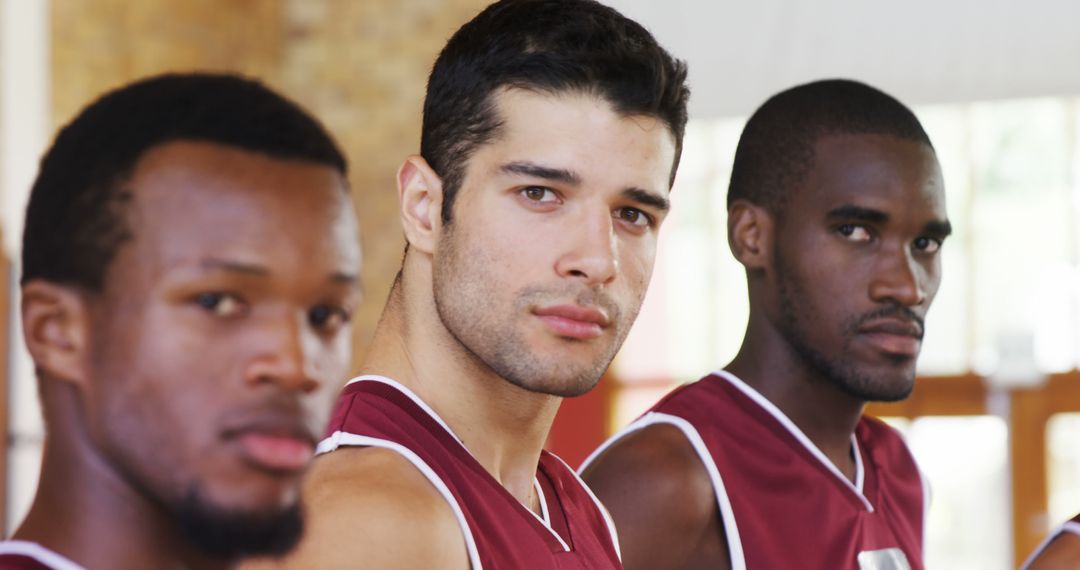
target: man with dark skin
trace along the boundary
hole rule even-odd
[[[303,530],[298,500],[300,478],[309,463],[328,402],[313,398],[321,385],[337,382],[348,366],[351,349],[349,316],[358,300],[359,241],[343,156],[321,125],[300,108],[254,81],[226,75],[164,75],[120,88],[95,101],[61,131],[45,157],[30,197],[24,238],[21,312],[24,337],[36,368],[47,433],[39,487],[31,509],[10,542],[0,544],[0,568],[224,569],[243,557],[282,554],[295,544]]]
[[[926,495],[917,466],[896,432],[880,422],[862,415],[865,402],[901,400],[911,392],[923,330],[923,319],[941,281],[940,248],[949,231],[940,169],[932,145],[913,114],[895,99],[871,87],[853,81],[831,80],[796,87],[772,97],[750,118],[738,145],[728,198],[728,234],[731,251],[747,270],[750,316],[743,344],[735,359],[722,370],[672,393],[587,460],[582,475],[616,519],[627,569],[715,568],[856,570],[922,568],[922,534]]]
[[[1025,570],[1072,570],[1080,567],[1080,514],[1056,529],[1036,550],[1022,568]]]

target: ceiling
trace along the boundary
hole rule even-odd
[[[914,0],[895,2],[847,0],[602,0],[648,27],[671,52],[689,62],[692,91],[691,114],[698,118],[747,115],[771,94],[802,82],[825,77],[850,77],[870,83],[911,104],[923,104],[1080,93],[1080,2],[1069,0]]]

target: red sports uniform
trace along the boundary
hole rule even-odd
[[[596,499],[572,470],[554,455],[546,451],[542,453],[534,482],[543,512],[542,518],[523,505],[497,482],[469,452],[444,421],[409,389],[390,379],[374,376],[363,376],[349,382],[338,401],[324,440],[319,444],[318,453],[325,453],[342,446],[374,446],[393,450],[412,463],[448,502],[461,527],[472,569],[602,569],[621,568],[613,525],[607,519]]]
[[[1047,547],[1054,539],[1064,533],[1070,533],[1080,535],[1080,513],[1076,517],[1064,523],[1052,532],[1027,559],[1021,569],[1026,570],[1034,561]]]
[[[18,540],[0,542],[0,570],[85,570],[84,568],[59,554],[33,542]]]
[[[720,371],[670,393],[649,411],[594,452],[582,468],[614,442],[629,433],[653,424],[670,424],[685,434],[712,480],[733,570],[771,570],[795,568],[817,570],[897,570],[922,569],[924,520],[928,495],[923,479],[910,452],[894,429],[877,420],[865,417],[858,422],[852,440],[857,478],[853,485],[783,413],[759,393],[726,371]]]

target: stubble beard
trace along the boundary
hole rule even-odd
[[[303,534],[303,516],[299,501],[285,508],[261,512],[249,510],[228,509],[215,505],[203,497],[197,485],[192,485],[180,500],[170,506],[179,531],[195,549],[213,559],[232,562],[259,557],[280,557],[294,548]]]
[[[829,383],[855,399],[862,401],[893,402],[905,399],[909,396],[914,386],[914,373],[873,374],[860,370],[851,349],[851,339],[857,334],[860,318],[851,318],[844,322],[842,328],[843,347],[838,357],[832,359],[814,347],[806,331],[811,325],[801,309],[805,296],[799,286],[787,277],[788,273],[782,269],[777,255],[777,264],[780,304],[780,332],[788,344],[807,367]],[[897,359],[896,364],[901,364],[904,359]]]
[[[146,431],[132,414],[117,411],[110,415],[118,421],[106,423],[107,438],[115,443],[104,450],[118,473],[138,494],[161,511],[174,526],[179,536],[191,547],[192,551],[213,560],[231,563],[254,557],[278,557],[290,551],[299,541],[303,533],[303,513],[298,499],[289,505],[266,508],[239,508],[221,506],[208,497],[197,474],[185,473],[156,454],[169,447],[145,438]]]
[[[446,330],[473,361],[477,362],[511,384],[531,392],[562,397],[580,396],[595,387],[625,338],[628,327],[619,307],[603,293],[578,287],[573,290],[558,291],[539,287],[528,287],[515,293],[511,307],[504,309],[491,306],[493,301],[500,298],[500,283],[492,278],[498,270],[509,271],[493,264],[461,250],[454,233],[458,230],[448,227],[444,245],[444,258],[433,267],[433,293],[437,314]],[[569,297],[582,306],[600,306],[608,313],[614,338],[593,361],[580,365],[543,358],[533,351],[515,321],[534,307],[552,299],[564,300]],[[559,339],[567,343],[597,342],[603,339],[591,340]]]

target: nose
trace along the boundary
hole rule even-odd
[[[318,340],[306,324],[306,316],[298,314],[281,314],[273,317],[268,316],[257,330],[253,331],[251,341],[254,345],[254,355],[247,364],[244,375],[246,382],[250,385],[273,384],[286,391],[308,393],[317,390],[321,383],[319,379],[313,355],[317,352]]]
[[[592,212],[573,223],[575,227],[569,228],[564,238],[568,246],[565,254],[559,257],[556,263],[556,271],[560,276],[579,279],[589,286],[606,284],[614,279],[618,271],[618,263],[616,253],[616,238],[611,214],[605,207],[603,213]]]
[[[891,303],[907,307],[917,306],[925,303],[927,296],[927,285],[928,277],[925,270],[913,256],[907,247],[899,247],[894,251],[885,256],[877,266],[875,275],[870,288],[870,296],[875,302],[884,303]]]

